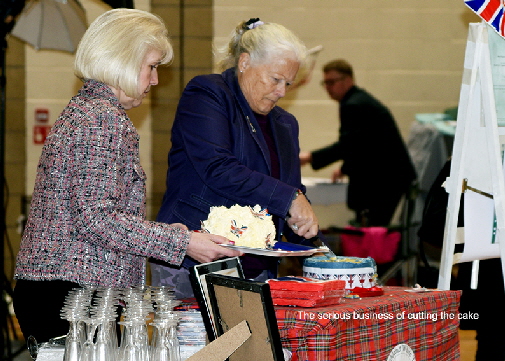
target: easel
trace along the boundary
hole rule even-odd
[[[454,260],[454,252],[457,239],[457,225],[461,193],[466,191],[475,192],[484,197],[493,197],[496,220],[496,239],[499,244],[499,257],[505,261],[505,179],[503,169],[502,152],[505,138],[500,139],[500,133],[497,116],[489,41],[490,32],[494,31],[490,26],[483,22],[470,25],[465,58],[465,65],[461,90],[457,123],[450,176],[446,181],[446,189],[449,195],[439,278],[438,288],[446,290],[450,288],[451,273]],[[502,262],[502,271],[505,276],[505,262]]]

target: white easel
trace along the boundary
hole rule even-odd
[[[457,228],[460,199],[462,191],[469,191],[478,193],[483,197],[493,197],[496,220],[496,239],[499,244],[499,256],[505,261],[505,180],[503,169],[502,153],[505,142],[505,137],[500,135],[496,110],[493,78],[488,33],[494,30],[484,22],[470,25],[465,58],[465,63],[459,105],[450,176],[446,179],[446,189],[449,194],[439,279],[437,288],[446,290],[450,288],[451,271],[454,263],[454,253],[458,232]],[[505,280],[505,262],[502,262],[502,270]]]

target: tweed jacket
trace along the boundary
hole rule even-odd
[[[45,142],[39,162],[30,211],[17,258],[15,278],[31,280],[62,280],[108,287],[127,287],[144,283],[146,257],[152,257],[176,265],[182,263],[189,240],[189,232],[173,226],[145,220],[145,174],[141,166],[138,152],[139,136],[124,109],[107,85],[93,80],[88,80],[59,116]]]
[[[200,229],[201,221],[206,220],[212,206],[253,205],[259,204],[278,219],[277,230],[277,240],[283,232],[290,241],[298,243],[304,239],[293,234],[289,227],[285,227],[285,220],[294,195],[297,189],[306,190],[301,183],[301,173],[299,161],[298,124],[294,116],[279,107],[274,107],[268,115],[268,120],[272,127],[272,134],[279,158],[280,172],[280,180],[271,176],[270,152],[259,125],[238,84],[234,68],[230,68],[221,74],[204,75],[193,78],[186,87],[180,100],[172,130],[172,147],[169,153],[169,170],[167,176],[166,192],[156,220],[169,223],[182,222],[192,229]]]

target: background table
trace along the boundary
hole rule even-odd
[[[346,299],[340,304],[321,308],[276,307],[277,320],[283,347],[293,351],[292,361],[317,360],[336,360],[385,361],[395,346],[406,343],[413,351],[417,360],[435,360],[439,361],[459,359],[458,312],[460,291],[432,291],[424,293],[410,293],[399,287],[384,287],[385,295],[358,299]]]
[[[443,113],[419,113],[414,116],[418,122],[426,124],[433,124],[442,134],[454,137],[455,133],[456,124],[456,120]]]
[[[313,205],[329,205],[339,203],[346,203],[348,182],[346,181],[331,183],[330,179],[307,177],[303,177],[302,182],[306,187],[306,191],[307,197]]]
[[[318,218],[320,228],[325,229],[332,226],[346,226],[350,220],[354,217],[354,212],[348,209],[346,204],[348,183],[346,181],[335,183],[331,183],[329,178],[302,177],[302,182],[306,187],[306,194],[312,205],[312,207]]]

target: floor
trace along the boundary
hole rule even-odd
[[[476,348],[475,331],[471,330],[459,330],[460,342],[460,352],[461,356],[460,361],[474,361],[475,359]]]
[[[24,345],[19,342],[14,341],[10,351],[16,355],[13,360],[14,361],[33,361],[28,351]]]

